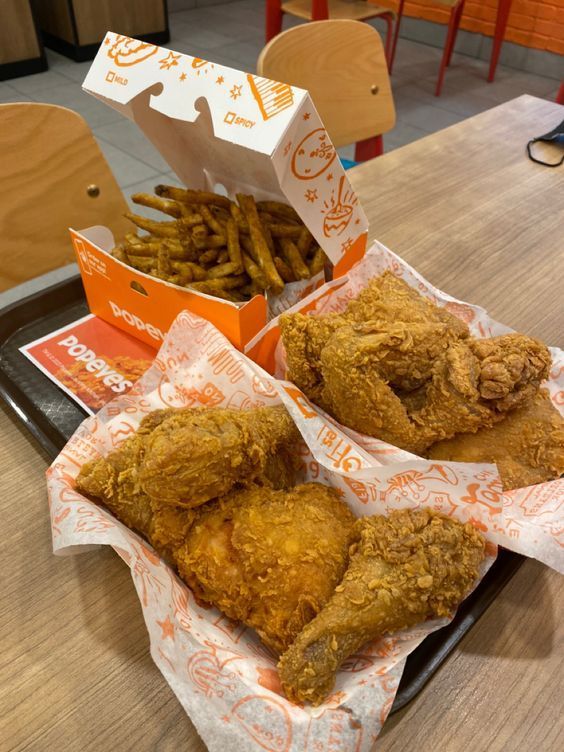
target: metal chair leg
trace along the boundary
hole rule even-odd
[[[499,0],[493,42],[488,78],[488,82],[493,82],[499,58],[508,18],[512,3],[512,0]]]
[[[267,43],[282,31],[282,14],[281,0],[267,0],[266,4],[265,19],[266,32],[265,34]]]
[[[452,50],[454,38],[456,37],[457,23],[457,17],[459,22],[460,18],[458,16],[458,6],[453,6],[449,20],[447,35],[442,58],[439,70],[439,74],[435,92],[435,96],[440,96],[444,80],[446,68]]]
[[[464,4],[465,0],[461,0],[463,1],[456,7],[456,11],[455,26],[448,57],[446,65],[450,66],[451,59],[456,40],[456,38],[460,23],[464,8]]]
[[[396,51],[397,43],[399,35],[400,26],[403,13],[404,4],[405,0],[400,0],[398,7],[397,13],[397,17],[395,26],[394,35],[391,52],[389,59],[389,72],[391,76]]]

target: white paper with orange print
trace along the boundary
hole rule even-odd
[[[311,405],[295,385],[287,386],[292,399],[285,401],[294,414],[301,414],[304,434],[318,461],[329,456],[325,447],[332,451],[333,442],[330,438],[337,428],[368,453],[381,468],[379,472],[384,486],[356,485],[355,490],[365,502],[383,492],[388,499],[433,503],[435,509],[448,513],[453,503],[450,492],[462,482],[466,487],[458,511],[463,518],[471,521],[495,543],[522,554],[535,558],[564,573],[564,478],[504,493],[495,465],[486,464],[450,463],[448,473],[437,470],[439,466],[396,447],[338,424],[318,407]],[[512,332],[510,328],[492,319],[483,308],[456,299],[434,287],[403,260],[376,241],[362,260],[346,276],[324,285],[288,311],[307,311],[312,315],[343,311],[350,299],[357,296],[371,278],[389,270],[415,288],[424,296],[465,320],[475,337],[490,337]],[[269,360],[275,375],[282,380],[285,374],[285,356],[283,345],[276,334],[279,322],[275,319],[248,345],[247,352],[253,357],[260,353],[266,364]],[[549,379],[546,384],[556,408],[564,415],[564,351],[550,347],[553,363]],[[425,481],[431,476],[442,483],[430,492]],[[260,350],[261,343],[268,343],[269,353]],[[398,473],[398,463],[404,463],[405,471]],[[385,467],[393,468],[390,475],[385,477]]]
[[[479,527],[474,501],[466,498],[471,485],[477,498],[489,498],[497,479],[493,469],[416,461],[383,467],[339,429],[319,416],[290,384],[280,384],[234,348],[210,323],[185,311],[176,319],[153,365],[127,395],[116,399],[83,423],[47,472],[54,552],[76,552],[81,545],[110,544],[130,567],[150,636],[151,654],[211,752],[331,752],[340,749],[369,752],[391,707],[407,656],[425,636],[447,622],[440,619],[370,643],[344,663],[331,696],[318,708],[292,706],[281,694],[275,659],[251,630],[222,616],[216,609],[199,607],[186,585],[155,554],[151,547],[104,510],[74,491],[74,480],[83,462],[117,448],[136,428],[143,416],[157,407],[220,406],[241,409],[285,402],[308,442],[295,448],[302,459],[302,478],[336,487],[357,516],[380,513],[392,508],[426,506],[437,508],[462,520],[472,518]],[[490,544],[482,575],[493,562],[496,545]],[[492,532],[485,530],[486,537],[493,541]]]
[[[368,223],[361,206],[308,93],[304,90],[116,34],[108,31],[82,87],[137,123],[187,187],[223,191],[232,196],[238,191],[252,193],[259,200],[276,199],[290,202],[340,273],[350,267],[365,251]]]

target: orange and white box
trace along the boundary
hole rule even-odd
[[[343,274],[365,253],[368,221],[307,91],[108,32],[82,87],[136,123],[187,187],[234,195],[238,192],[253,194],[257,200],[279,200],[292,205],[332,262],[334,278]],[[241,350],[270,318],[311,292],[322,280],[308,280],[287,285],[282,295],[265,298],[261,295],[244,304],[232,303],[150,277],[123,264],[109,254],[115,243],[111,231],[100,227],[71,232],[91,312],[150,344],[161,339],[178,313],[185,308],[210,320]]]

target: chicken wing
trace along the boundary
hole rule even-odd
[[[459,435],[431,446],[427,453],[430,458],[449,461],[474,462],[488,462],[497,464],[504,490],[509,490],[528,486],[557,478],[564,474],[564,419],[553,405],[547,389],[541,389],[536,396],[521,407],[506,415],[502,421],[490,428],[483,428],[470,435]]]
[[[282,449],[294,450],[300,438],[298,430],[283,406],[245,410],[214,408],[188,412],[181,411],[168,417],[147,436],[143,458],[138,475],[140,486],[147,494],[163,503],[175,506],[192,507],[229,492],[236,484],[247,484],[264,477],[272,469],[277,472],[272,460]],[[295,451],[286,451],[288,460],[295,456]]]
[[[469,336],[468,326],[445,309],[434,305],[423,297],[415,290],[389,271],[370,281],[366,288],[354,300],[350,301],[343,313],[312,317],[297,313],[283,315],[280,319],[281,333],[286,352],[288,377],[315,402],[323,381],[320,359],[322,351],[332,334],[343,325],[365,324],[376,333],[391,335],[382,345],[391,352],[400,351],[410,355],[411,368],[395,371],[390,367],[387,374],[394,375],[393,384],[400,389],[409,390],[421,385],[430,375],[430,358],[449,343]],[[413,331],[417,331],[417,347],[412,347],[411,339]]]
[[[126,441],[122,447],[105,457],[85,464],[77,479],[77,488],[102,500],[127,525],[145,533],[149,498],[160,504],[191,508],[230,491],[237,484],[244,485],[258,480],[267,481],[276,487],[292,484],[297,462],[295,446],[301,437],[284,406],[243,410],[192,408],[155,411],[143,419],[136,433]]]
[[[379,438],[409,451],[419,454],[436,441],[460,433],[472,432],[501,420],[506,412],[523,404],[536,393],[542,380],[547,378],[551,360],[547,348],[535,340],[515,333],[486,340],[458,340],[439,348],[432,363],[431,378],[418,394],[417,410],[406,405],[390,385],[393,375],[390,370],[400,373],[409,368],[411,351],[430,353],[424,325],[416,325],[412,331],[409,349],[393,348],[393,335],[366,333],[359,327],[343,326],[334,332],[323,349],[320,358],[323,383],[318,399],[320,405],[340,422],[355,430]]]
[[[251,487],[199,508],[184,545],[175,552],[175,561],[180,575],[200,599],[216,606],[229,617],[241,621],[255,629],[264,643],[279,654],[286,649],[305,625],[315,616],[329,599],[345,570],[354,518],[348,507],[332,488],[309,482],[287,491],[277,491],[264,487]]]
[[[463,525],[456,520],[423,509],[393,512],[387,517],[369,517],[358,520],[355,526],[358,541],[351,549],[351,560],[343,579],[327,604],[303,630],[281,659],[278,666],[282,685],[287,696],[293,701],[320,704],[333,689],[336,672],[343,661],[366,642],[382,635],[410,627],[430,617],[449,616],[468,592],[477,578],[485,547],[484,538],[469,524]]]

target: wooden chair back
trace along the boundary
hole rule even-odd
[[[327,20],[299,25],[281,33],[270,41],[261,52],[257,66],[259,75],[303,88],[308,90],[334,145],[338,147],[386,133],[394,127],[396,116],[384,48],[378,32],[368,24],[351,20]]]
[[[107,225],[117,237],[130,229],[122,213],[128,209],[125,200],[85,120],[75,112],[59,106],[33,103],[0,104],[0,291],[62,266],[75,260],[68,230],[69,226],[80,229],[99,224]]]

